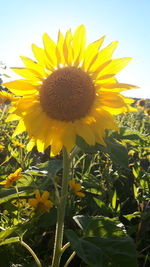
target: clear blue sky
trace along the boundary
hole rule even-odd
[[[130,63],[118,76],[119,81],[137,85],[141,88],[128,93],[129,96],[142,97],[150,97],[150,12],[150,0],[77,0],[75,1],[67,0],[0,0],[0,61],[2,61],[8,66],[21,66],[20,55],[28,56],[32,57],[31,48],[31,44],[34,43],[42,47],[41,35],[46,32],[56,41],[57,37],[57,33],[59,29],[65,32],[69,28],[75,29],[80,24],[84,24],[87,29],[87,34],[88,42],[94,41],[103,35],[107,35],[104,45],[106,45],[115,40],[119,40],[119,45],[113,57],[121,57],[130,56],[134,59]]]

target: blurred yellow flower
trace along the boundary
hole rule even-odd
[[[142,108],[141,109],[145,108],[146,104],[146,100],[145,99],[142,99],[138,100],[136,104],[138,108]]]
[[[71,179],[69,182],[69,185],[71,189],[74,193],[76,195],[80,197],[84,197],[86,195],[84,193],[80,192],[82,189],[82,188],[81,184],[77,183],[75,183],[75,179]]]
[[[4,147],[1,143],[0,146],[0,151],[4,149]]]
[[[27,131],[31,140],[26,149],[31,150],[36,143],[39,152],[43,152],[50,144],[51,148],[51,155],[54,156],[60,153],[63,146],[67,149],[68,155],[76,143],[76,137],[80,136],[90,145],[100,144],[105,145],[104,138],[106,129],[118,129],[113,115],[136,110],[130,104],[133,100],[120,94],[122,91],[137,87],[130,84],[120,83],[116,79],[115,75],[123,69],[131,60],[129,57],[112,59],[112,55],[119,42],[115,41],[106,47],[100,50],[104,37],[86,46],[86,30],[84,25],[80,25],[72,35],[71,29],[67,31],[65,36],[59,31],[57,44],[49,37],[47,33],[43,34],[44,49],[40,48],[33,44],[32,48],[36,61],[23,56],[21,58],[26,68],[12,68],[14,72],[25,78],[3,84],[12,92],[18,96],[22,96],[17,103],[15,102],[8,118],[6,121],[19,120],[14,136],[22,132]]]
[[[26,146],[25,145],[20,143],[17,141],[13,141],[13,143],[14,145],[24,149]]]
[[[1,182],[0,181],[0,185],[4,185],[7,189],[8,188],[15,185],[15,182],[21,178],[22,177],[21,170],[22,172],[22,168],[18,168],[15,172],[10,174],[6,179],[7,180],[5,180]]]
[[[3,90],[1,91],[0,92],[0,104],[3,103],[8,104],[13,100],[14,100],[15,97],[14,96],[12,93],[9,93]]]
[[[39,209],[41,211],[46,212],[50,211],[48,210],[53,207],[53,203],[49,200],[48,201],[49,193],[48,191],[44,191],[43,195],[42,193],[41,195],[40,192],[37,188],[37,190],[35,190],[35,198],[29,199],[28,203],[30,203],[28,204],[36,209]]]
[[[147,108],[144,112],[144,114],[150,118],[150,108]]]

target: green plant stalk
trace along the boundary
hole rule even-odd
[[[18,213],[17,211],[18,223],[20,219],[20,200],[19,193],[17,185],[15,187],[17,195],[18,201]]]
[[[23,246],[30,252],[34,259],[38,267],[42,267],[42,266],[38,258],[34,252],[28,244],[27,244],[22,240],[21,239],[20,244]]]
[[[62,186],[60,200],[57,211],[57,219],[56,228],[55,239],[54,250],[53,254],[52,267],[59,267],[60,262],[62,254],[62,244],[63,240],[64,224],[65,213],[67,197],[68,193],[68,188],[69,174],[70,160],[68,156],[67,152],[65,148],[63,148],[63,169]]]
[[[68,259],[64,266],[64,267],[68,267],[68,266],[75,256],[76,254],[75,250]]]

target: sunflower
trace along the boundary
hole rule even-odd
[[[138,108],[143,109],[146,107],[146,100],[145,99],[142,99],[138,100],[136,104]]]
[[[13,107],[7,121],[19,120],[19,123],[15,131],[14,136],[26,131],[28,132],[30,140],[27,149],[31,150],[35,143],[39,152],[43,152],[50,144],[51,148],[51,155],[58,155],[64,145],[69,154],[75,145],[77,136],[81,137],[90,145],[100,144],[105,145],[104,138],[106,129],[118,129],[113,115],[134,110],[129,104],[134,101],[121,95],[120,92],[137,87],[129,84],[119,83],[114,76],[125,67],[131,59],[130,57],[122,58],[112,59],[112,55],[118,43],[116,40],[103,49],[100,49],[105,37],[103,37],[92,43],[86,46],[86,31],[84,25],[80,25],[72,35],[71,29],[66,32],[65,37],[60,31],[58,34],[58,40],[56,44],[46,33],[43,35],[44,49],[38,47],[33,43],[32,50],[36,60],[35,61],[23,56],[21,58],[25,64],[25,68],[12,68],[14,72],[23,77],[22,79],[2,84],[19,97],[20,96],[19,100],[13,103]]]
[[[1,90],[0,93],[0,105],[2,103],[6,104],[10,104],[10,102],[14,100],[15,97],[14,97],[12,93],[7,92],[3,90]]]
[[[42,195],[38,189],[36,190],[35,191],[35,198],[29,199],[28,204],[29,202],[29,205],[44,212],[48,212],[50,208],[54,207],[53,206],[53,204],[49,199],[48,201],[49,193],[48,191],[44,191],[44,192]]]
[[[144,112],[145,115],[149,118],[150,118],[150,108],[147,108]]]
[[[2,185],[6,187],[7,188],[8,188],[15,185],[16,181],[20,179],[21,177],[22,179],[22,173],[21,175],[22,169],[23,168],[18,168],[15,172],[10,174],[6,179],[7,180],[5,180],[1,182],[0,181],[0,185]]]
[[[69,182],[69,185],[74,194],[80,197],[85,197],[85,195],[82,191],[81,193],[82,188],[81,184],[75,182],[75,179],[71,179]]]

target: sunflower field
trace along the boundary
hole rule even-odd
[[[130,59],[110,59],[117,42],[114,42],[100,52],[97,48],[103,40],[103,37],[84,50],[83,37],[79,43],[77,36],[83,36],[84,27],[80,26],[72,37],[70,32],[67,32],[65,40],[59,32],[59,40],[57,53],[55,57],[51,58],[47,51],[50,45],[52,50],[54,44],[44,34],[45,51],[32,45],[38,64],[22,56],[26,69],[13,69],[27,79],[4,83],[0,88],[0,267],[7,267],[59,267],[89,267],[150,267],[150,135],[150,99],[131,99],[123,97],[119,92],[135,87],[130,85],[116,82],[114,75],[124,67]],[[43,77],[47,75],[44,81],[34,78],[31,83],[30,79],[37,72]],[[49,65],[45,66],[42,60],[46,54]],[[55,68],[55,60],[60,61],[59,69]],[[66,83],[70,89],[69,94],[66,88]],[[68,50],[71,42],[73,50]],[[84,63],[81,70],[80,60]],[[64,48],[64,55],[61,48],[62,43]],[[70,59],[74,65],[70,67]],[[84,92],[82,82],[86,91]]]

